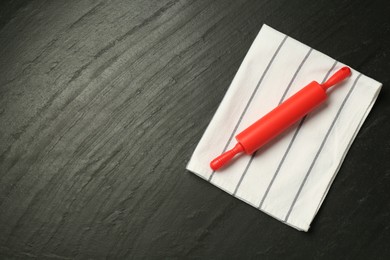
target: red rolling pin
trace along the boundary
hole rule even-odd
[[[312,82],[282,103],[277,107],[260,119],[244,130],[236,136],[237,143],[234,148],[224,153],[210,162],[210,167],[215,171],[222,167],[236,155],[243,152],[249,155],[254,153],[258,149],[278,135],[307,114],[327,99],[326,90],[332,86],[342,81],[351,75],[351,70],[347,67],[343,67],[328,79],[325,83],[321,84],[315,81]]]

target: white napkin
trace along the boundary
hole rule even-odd
[[[299,230],[307,231],[325,196],[353,140],[372,107],[381,89],[380,83],[353,70],[351,77],[330,90],[329,97],[326,102],[280,136],[259,150],[254,156],[242,155],[221,170],[213,172],[208,165],[212,159],[234,146],[236,142],[234,136],[236,135],[290,96],[314,80],[321,82],[345,65],[269,27],[264,25],[249,50],[219,107],[196,148],[186,168],[223,190],[287,224]]]

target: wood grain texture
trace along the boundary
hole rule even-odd
[[[387,1],[325,1],[185,0],[39,1],[2,1],[0,8],[0,258],[77,259],[127,258],[134,259],[175,258],[255,258],[390,259],[390,226],[390,165],[389,160],[390,100],[389,93],[390,49],[390,9]],[[185,166],[243,59],[263,22],[345,63],[382,82],[384,86],[377,102],[354,143],[309,234],[297,232],[208,184],[185,170]]]

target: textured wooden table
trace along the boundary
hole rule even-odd
[[[390,76],[390,9],[387,1],[293,1],[181,0],[87,1],[17,1],[1,1],[0,13],[0,258],[74,259],[131,258],[197,258],[390,259],[390,97],[389,92]],[[186,164],[263,22],[359,70],[385,84],[377,102],[358,135],[309,233],[298,232],[232,197],[185,170]]]

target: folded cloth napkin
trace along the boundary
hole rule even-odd
[[[307,231],[332,183],[351,144],[373,105],[381,88],[380,83],[352,69],[351,77],[331,89],[328,100],[318,108],[251,156],[241,156],[217,172],[212,171],[209,164],[212,159],[234,146],[236,142],[235,136],[297,91],[313,81],[323,82],[332,74],[345,65],[263,24],[263,26],[249,50],[220,105],[195,150],[186,168],[216,186],[281,221],[299,230]]]

